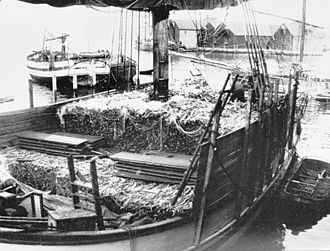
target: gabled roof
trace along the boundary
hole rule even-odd
[[[239,22],[225,22],[224,24],[220,24],[220,25],[224,25],[224,28],[231,31],[234,35],[239,36],[243,35],[242,36],[246,34],[246,30],[245,23]],[[272,28],[268,25],[266,25],[259,24],[257,27],[259,35],[260,36],[269,36],[269,37],[273,36],[273,32]],[[221,26],[219,29],[219,31],[221,27],[223,29]]]
[[[194,21],[190,20],[181,20],[177,19],[179,20],[173,20],[177,25],[180,30],[194,30],[199,29],[200,26],[197,21],[196,24]]]

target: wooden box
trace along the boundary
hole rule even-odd
[[[95,230],[96,218],[96,214],[93,212],[81,209],[74,209],[70,210],[65,210],[48,211],[48,227],[60,231],[90,231]]]

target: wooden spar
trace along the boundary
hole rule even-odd
[[[139,10],[138,17],[138,47],[137,64],[137,73],[136,88],[139,89],[140,87],[140,42],[141,44],[140,37],[140,23],[141,15]]]
[[[292,91],[292,73],[290,72],[288,87],[287,94],[286,93],[286,98],[288,101],[289,109],[287,109],[287,118],[288,116],[286,127],[286,142],[288,142],[288,137],[290,137],[289,130],[288,128],[290,127],[290,119],[289,119],[291,115],[291,110],[292,102],[291,104],[290,99]]]
[[[122,39],[122,35],[123,23],[122,25],[123,19],[123,9],[121,9],[120,14],[119,32],[118,39],[118,45],[119,43],[118,50],[117,61],[116,74],[117,78],[119,75],[119,71],[120,65],[122,62],[122,43],[123,43]],[[114,81],[116,81],[116,88],[118,91],[119,86],[118,79]]]
[[[252,104],[252,89],[249,89],[248,92],[247,108],[246,119],[245,128],[243,148],[242,159],[242,165],[243,170],[241,170],[240,175],[240,179],[239,181],[240,187],[244,188],[246,185],[247,180],[248,176],[246,171],[247,167],[247,161],[248,149],[249,145],[248,144],[249,140],[250,124],[251,120]],[[235,217],[239,219],[242,210],[242,206],[243,196],[242,191],[238,190],[237,192],[237,196],[235,213]]]
[[[217,101],[214,109],[211,115],[204,131],[199,140],[198,145],[195,150],[193,156],[187,169],[184,175],[184,177],[181,183],[180,184],[178,191],[175,197],[173,198],[172,205],[174,205],[179,197],[180,197],[183,190],[187,184],[191,175],[194,171],[195,170],[198,158],[197,157],[200,149],[199,148],[208,132],[208,128],[210,127],[212,120],[217,110],[221,105],[222,100],[222,96],[230,79],[231,75],[230,73],[229,73],[221,91]]]
[[[258,136],[257,151],[257,176],[258,180],[256,183],[255,196],[258,196],[259,190],[263,189],[264,183],[264,158],[265,160],[264,152],[265,154],[264,144],[265,140],[264,139],[264,108],[265,90],[264,92],[265,87],[263,82],[261,80],[260,74],[258,74],[258,80],[260,93],[259,102],[259,108],[258,129],[258,133],[257,138]]]
[[[301,27],[302,25],[301,32],[300,49],[300,53],[299,62],[303,62],[304,52],[305,33],[306,19],[306,0],[303,0],[303,7],[302,20]]]
[[[129,69],[128,80],[128,84],[127,88],[129,92],[131,88],[132,72],[132,60],[133,44],[133,28],[134,14],[132,10],[131,13],[131,31],[130,48],[130,56]]]
[[[204,219],[206,202],[207,189],[208,187],[210,177],[213,164],[214,154],[217,151],[216,140],[218,133],[219,124],[220,118],[220,110],[221,109],[217,110],[215,115],[213,119],[213,123],[211,132],[210,137],[210,143],[208,155],[207,165],[206,169],[202,192],[202,198],[200,204],[199,212],[198,217],[195,233],[194,242],[195,245],[199,244],[201,238]]]
[[[125,88],[124,86],[125,91],[128,91],[128,85],[127,87],[128,82],[128,78],[126,78],[126,57],[127,53],[126,55],[127,35],[127,18],[128,12],[129,11],[125,10],[125,26],[124,47],[124,55],[125,57],[123,61],[123,68],[124,80],[124,84]]]
[[[299,71],[296,72],[294,87],[293,90],[293,95],[291,107],[292,107],[291,110],[290,124],[289,129],[289,137],[288,148],[291,149],[292,149],[293,135],[294,126],[295,122],[296,102],[296,98],[295,98],[297,95],[298,86],[299,82],[298,81],[299,75]]]
[[[227,96],[225,97],[223,102],[219,102],[220,108],[219,106],[215,108],[214,115],[213,123],[210,136],[210,145],[208,153],[207,166],[206,165],[205,175],[203,180],[202,195],[201,199],[196,203],[199,203],[198,208],[198,214],[194,239],[194,244],[196,245],[200,243],[202,233],[203,229],[203,225],[205,214],[206,201],[208,185],[209,185],[209,181],[213,165],[214,153],[218,150],[216,145],[216,141],[220,119],[221,114],[229,99],[233,90],[238,79],[238,74],[233,82],[229,92],[227,92]]]
[[[169,36],[168,32],[168,28],[167,19],[169,15],[169,10],[165,8],[157,8],[152,11],[153,23],[153,71],[154,69],[153,82],[154,86],[153,97],[155,100],[159,100],[166,101],[168,98],[168,36]]]

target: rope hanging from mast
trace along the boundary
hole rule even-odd
[[[263,110],[264,96],[265,92],[269,87],[269,80],[266,61],[265,60],[264,53],[261,44],[255,18],[252,7],[249,1],[244,1],[240,0],[242,7],[244,16],[246,32],[246,39],[249,61],[253,76],[254,80],[254,89],[256,94],[259,99],[259,108],[261,112]]]

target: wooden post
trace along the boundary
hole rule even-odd
[[[79,197],[74,195],[78,192],[77,186],[73,185],[73,183],[76,179],[75,173],[74,164],[73,156],[71,155],[67,157],[67,161],[69,170],[71,184],[72,194],[74,208],[78,208],[76,206],[79,202]]]
[[[300,47],[300,54],[299,61],[302,62],[303,62],[304,52],[305,33],[306,19],[306,0],[303,0],[303,8],[301,28],[301,32]]]
[[[130,49],[130,53],[129,70],[129,75],[128,80],[127,91],[131,91],[131,81],[133,80],[132,71],[132,59],[133,55],[132,57],[133,49],[133,25],[134,17],[134,13],[135,12],[131,11],[131,29],[130,34],[131,32]]]
[[[218,129],[220,118],[220,108],[215,115],[213,121],[212,129],[210,137],[210,143],[208,156],[207,165],[205,173],[204,183],[203,184],[202,195],[197,222],[196,230],[195,233],[194,244],[196,245],[200,243],[200,241],[202,233],[203,225],[205,213],[207,189],[209,184],[209,180],[211,175],[213,164],[214,155],[217,149],[216,148],[216,138],[218,133]]]
[[[96,73],[93,69],[92,74],[92,89],[94,95],[95,93],[96,79]]]
[[[246,116],[245,121],[245,129],[243,146],[242,159],[242,165],[243,170],[241,170],[239,184],[241,188],[244,188],[246,185],[248,177],[246,169],[247,169],[248,154],[250,126],[251,115],[252,103],[251,104],[252,96],[252,89],[249,89],[248,93],[247,108]],[[243,201],[243,196],[242,191],[238,190],[237,193],[237,198],[235,208],[236,206],[235,213],[235,218],[239,218],[241,213]]]
[[[78,96],[78,91],[77,93],[78,85],[77,78],[77,74],[74,74],[73,77],[73,94],[74,98],[77,98]]]
[[[169,37],[168,30],[167,19],[169,15],[169,10],[165,7],[160,7],[162,8],[157,8],[153,10],[152,14],[153,20],[153,67],[154,73],[153,78],[154,86],[153,99],[158,100],[166,101],[168,98],[168,35]]]
[[[53,102],[56,103],[57,101],[57,80],[55,75],[53,76],[52,77],[52,86],[53,98]]]
[[[160,151],[163,151],[164,144],[163,139],[163,119],[161,116],[159,120],[160,120]]]
[[[204,219],[206,206],[207,191],[209,184],[209,182],[211,175],[215,153],[218,149],[217,148],[216,141],[218,134],[219,123],[222,112],[230,97],[231,93],[234,89],[234,87],[237,81],[239,76],[237,75],[234,80],[230,89],[230,92],[228,92],[222,103],[221,97],[224,92],[224,87],[219,96],[218,101],[216,105],[214,110],[214,114],[212,122],[212,126],[209,138],[209,146],[206,167],[204,179],[202,182],[202,189],[201,193],[202,195],[197,209],[198,217],[196,223],[196,227],[194,239],[194,244],[196,245],[200,243],[201,238],[203,230]],[[226,82],[228,82],[230,75],[230,73],[227,78]],[[209,127],[208,124],[206,131]],[[196,198],[195,201],[196,203]]]
[[[298,83],[299,71],[297,71],[296,74],[295,78],[295,82],[293,90],[291,105],[291,115],[290,120],[289,133],[289,137],[288,148],[291,149],[292,147],[293,137],[293,133],[295,121],[296,103],[296,99],[298,87],[299,81]]]
[[[105,228],[102,215],[102,210],[100,202],[100,197],[99,190],[97,173],[96,168],[96,159],[95,157],[91,160],[90,165],[90,174],[92,179],[93,197],[94,195],[95,205],[95,212],[96,210],[98,229],[100,230],[104,230]]]
[[[33,90],[33,84],[32,80],[28,80],[29,86],[29,107],[32,108],[34,107]]]
[[[140,12],[139,10],[138,21],[138,48],[137,69],[137,77],[136,88],[139,89],[140,87],[140,42],[141,44],[140,37],[140,19],[141,17]]]

